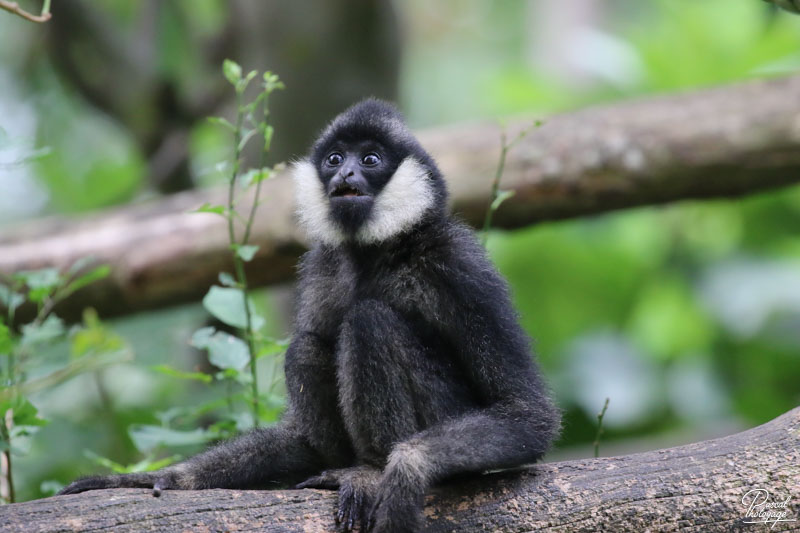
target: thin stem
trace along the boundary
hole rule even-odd
[[[489,202],[484,221],[481,240],[484,247],[486,246],[494,212],[499,206],[494,205],[498,197],[500,190],[500,181],[504,172],[507,156],[511,148],[528,134],[533,128],[541,125],[541,122],[537,120],[521,131],[509,142],[507,142],[507,136],[504,128],[501,132],[501,151],[492,186]]]
[[[4,10],[12,13],[32,22],[42,23],[51,19],[52,15],[50,12],[50,0],[45,0],[41,14],[37,16],[26,11],[19,7],[18,3],[5,0],[0,0],[0,10]]]
[[[603,433],[603,419],[609,404],[609,400],[608,396],[605,400],[604,406],[597,416],[598,420],[598,426],[595,439],[593,444],[594,448],[594,456],[595,458],[599,457],[599,449],[600,439]]]
[[[226,387],[226,402],[227,408],[229,413],[233,413],[234,410],[233,405],[233,389],[232,391],[233,384],[232,380],[227,380]]]
[[[43,301],[38,303],[37,315],[31,323],[32,326],[37,327],[42,325],[47,318],[52,312],[56,304],[63,299],[61,292],[68,280],[64,280],[61,284],[54,292]],[[18,353],[12,350],[9,355],[9,376],[10,384],[13,385],[17,384],[16,367],[18,363],[22,367],[26,359],[30,354],[28,350],[21,348]]]
[[[258,427],[258,388],[255,347],[251,313],[249,305],[249,291],[243,261],[236,250],[234,250],[233,259],[237,281],[241,287],[246,321],[245,336],[250,355],[252,405],[254,426]],[[228,198],[228,209],[226,216],[228,223],[229,241],[232,246],[238,244],[236,239],[234,223],[235,203],[235,186],[241,163],[241,132],[245,115],[242,104],[242,93],[237,90],[237,119],[234,137],[234,164],[229,183]],[[247,229],[245,238],[249,237]],[[242,244],[247,243],[244,239]]]
[[[259,180],[256,185],[255,193],[253,198],[253,202],[247,219],[246,224],[244,235],[242,241],[242,245],[246,245],[248,243],[255,214],[257,208],[259,203],[259,198],[262,184],[263,180]],[[263,157],[259,168],[263,168]]]
[[[10,387],[16,384],[15,372],[16,374],[16,355],[13,349],[9,351],[8,360],[8,368],[7,385]]]
[[[54,297],[49,297],[41,304],[36,316],[33,322],[34,325],[39,326],[42,324],[52,311],[58,301],[54,294]]]
[[[483,226],[482,235],[482,244],[485,248],[488,238],[488,234],[491,224],[494,211],[493,205],[499,191],[500,180],[503,174],[509,147],[506,141],[506,134],[504,130],[501,134],[501,152],[498,164],[492,184],[492,188]]]
[[[231,245],[237,244],[234,225],[234,217],[232,214],[235,208],[235,187],[236,181],[240,168],[241,150],[240,146],[242,125],[244,117],[244,113],[242,109],[242,99],[241,94],[237,91],[236,101],[237,103],[237,120],[234,135],[234,163],[229,181],[228,196],[228,211],[226,214],[228,225],[229,241]]]
[[[242,289],[245,310],[246,326],[245,334],[250,356],[251,384],[252,404],[254,422],[254,426],[258,427],[258,382],[256,362],[256,353],[251,313],[249,304],[249,289],[247,282],[243,261],[237,255],[235,258],[235,264],[237,279]]]
[[[11,304],[13,299],[13,295],[20,287],[16,285],[10,285],[8,291],[9,289],[9,304],[7,309],[8,325],[9,328],[12,328],[14,324],[15,312],[15,306]]]
[[[247,342],[250,353],[250,361],[254,426],[258,426],[258,394],[257,357],[254,340],[255,334],[252,328],[250,308],[247,304],[249,297],[249,288],[247,284],[243,265],[240,261],[237,267],[237,276],[241,284],[245,301],[245,312],[247,331]],[[252,204],[247,219],[241,245],[248,244],[259,201],[263,178],[257,182]],[[269,111],[268,103],[269,91],[264,96],[262,107],[263,112],[262,125],[266,135],[267,122]],[[258,169],[262,172],[266,163],[266,158],[269,148],[265,139],[260,152]]]
[[[7,309],[7,323],[9,330],[13,332],[15,313],[15,307],[13,304],[13,295],[19,289],[18,285],[11,283],[13,284],[8,285],[9,299]],[[11,349],[8,354],[7,373],[5,385],[10,386],[15,383],[14,377],[15,357],[14,349]]]
[[[244,236],[241,244],[245,245],[248,243],[253,222],[255,217],[255,213],[258,205],[263,178],[257,182],[252,205],[247,219]],[[265,144],[260,152],[259,161],[259,170],[263,171],[266,160],[266,156],[268,152],[268,148]],[[267,125],[267,120],[269,112],[268,107],[268,94],[265,94],[263,104],[263,122],[265,129]]]

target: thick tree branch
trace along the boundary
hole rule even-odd
[[[521,140],[508,155],[502,187],[516,192],[494,215],[493,226],[515,229],[538,221],[572,217],[620,208],[688,199],[748,194],[800,181],[800,75],[628,102],[554,116]],[[118,314],[200,298],[220,270],[229,269],[224,220],[213,215],[185,213],[205,202],[223,203],[220,189],[187,192],[145,205],[130,206],[71,220],[51,219],[0,232],[0,273],[49,266],[63,266],[90,254],[113,266],[112,278],[80,291],[62,312],[73,317],[88,303],[105,315]],[[455,210],[470,223],[479,225],[485,214],[500,148],[498,127],[490,124],[473,124],[421,132],[420,139],[438,161],[448,181]],[[262,247],[246,274],[255,286],[291,279],[303,240],[292,219],[291,183],[285,174],[265,184],[262,205],[254,225],[253,240]],[[529,125],[531,120],[516,120],[509,129],[510,134]]]
[[[740,434],[684,446],[625,456],[544,464],[520,472],[495,474],[439,487],[426,499],[426,532],[610,531],[621,532],[664,531],[770,531],[771,521],[767,524],[746,524],[747,512],[755,490],[767,491],[773,504],[788,500],[786,507],[771,510],[786,512],[783,522],[777,522],[771,531],[800,531],[800,407],[770,422]],[[15,504],[3,508],[4,532],[96,531],[272,531],[277,532],[334,531],[335,494],[330,491],[305,490],[299,491],[166,491],[161,498],[153,498],[148,490],[115,489]]]

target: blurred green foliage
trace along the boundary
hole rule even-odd
[[[105,265],[92,265],[92,259],[78,261],[63,273],[51,268],[18,272],[9,277],[0,277],[0,302],[6,312],[0,318],[0,456],[3,466],[0,478],[4,490],[0,497],[0,503],[13,503],[17,500],[15,492],[15,460],[29,453],[31,440],[49,421],[41,416],[38,409],[29,399],[38,392],[50,389],[80,374],[100,372],[103,367],[129,359],[131,354],[124,341],[105,327],[91,308],[84,311],[84,325],[67,328],[62,320],[52,312],[54,307],[77,290],[107,276],[111,270]],[[20,325],[15,318],[18,310],[23,304],[36,309],[35,319]],[[55,343],[60,343],[61,349],[51,353],[47,350]]]
[[[606,454],[617,440],[690,430],[690,440],[765,421],[800,404],[800,189],[795,187],[743,199],[683,202],[537,226],[514,232],[494,232],[488,242],[490,254],[509,281],[522,319],[565,412],[565,429],[560,448],[583,444],[588,457],[596,434],[596,416],[608,396],[601,453]],[[548,12],[558,2],[487,2],[483,0],[398,1],[406,22],[405,56],[401,78],[401,104],[414,127],[520,113],[538,116],[601,102],[798,71],[800,66],[800,18],[758,0],[618,0],[599,3],[589,32],[574,28],[549,28]],[[220,420],[209,411],[190,413],[190,406],[226,401],[225,383],[205,384],[190,377],[213,370],[186,344],[205,314],[199,305],[116,320],[113,327],[136,347],[138,364],[105,371],[95,384],[82,379],[32,399],[54,422],[41,429],[29,455],[19,462],[21,499],[37,497],[41,480],[68,479],[95,469],[94,458],[80,456],[85,447],[110,458],[110,469],[134,468],[141,460],[134,443],[151,442],[152,435],[126,429],[158,426],[200,430],[177,450],[189,454],[204,442],[204,430]],[[46,63],[23,69],[10,47],[0,47],[0,57],[28,79],[30,96],[14,102],[37,112],[35,146],[50,146],[51,154],[31,165],[33,177],[46,187],[50,212],[71,212],[130,201],[143,195],[146,164],[126,131],[90,107],[59,83]],[[191,161],[203,184],[220,183],[226,175],[215,166],[230,142],[210,124],[199,124],[191,131]],[[181,49],[181,22],[166,18],[162,30],[164,75],[191,81],[192,50]],[[281,289],[258,293],[253,299],[270,335],[282,338],[287,332]],[[191,23],[212,32],[225,9],[219,2],[199,2]],[[26,43],[15,26],[0,18],[0,42]],[[129,1],[109,2],[123,22],[133,8]],[[174,370],[151,370],[166,363],[186,376],[185,387],[175,387]],[[260,380],[273,381],[276,370],[263,365]],[[165,450],[153,449],[152,461],[165,456]],[[0,69],[0,90],[10,84]],[[112,399],[104,398],[102,390],[116,392]],[[280,410],[278,395],[269,404]],[[15,134],[0,120],[8,136]]]
[[[686,427],[704,428],[706,436],[729,423],[747,425],[765,421],[800,404],[800,190],[795,188],[738,200],[691,202],[640,209],[496,234],[488,241],[492,256],[509,281],[524,324],[536,341],[535,348],[553,381],[566,416],[561,447],[593,439],[596,414],[607,396],[612,399],[606,419],[606,439],[657,434]],[[424,20],[439,23],[450,14],[459,20],[453,31],[440,35],[424,25],[418,32],[426,36],[413,42],[404,80],[405,100],[412,122],[427,124],[512,113],[556,111],[649,93],[680,90],[769,75],[789,74],[800,70],[800,19],[761,3],[745,0],[659,1],[649,3],[618,1],[604,4],[601,35],[576,32],[576,44],[591,38],[597,49],[573,47],[578,57],[566,56],[578,66],[591,62],[576,82],[568,68],[548,72],[534,67],[524,41],[532,34],[548,32],[534,20],[547,9],[498,3],[473,8],[474,19],[453,13],[464,5],[445,2],[438,15]],[[729,316],[732,306],[761,310],[762,321],[742,332],[738,315]],[[445,102],[430,96],[430,86],[449,96]],[[769,284],[775,269],[786,274]],[[550,41],[570,47],[569,37]],[[725,274],[735,268],[737,277]]]

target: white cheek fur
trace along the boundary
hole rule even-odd
[[[333,245],[338,245],[344,241],[344,236],[333,223],[330,214],[330,203],[323,189],[323,185],[313,164],[307,160],[303,159],[294,164],[292,173],[295,186],[295,195],[296,209],[300,224],[304,229],[311,240]]]
[[[356,235],[357,240],[364,243],[375,243],[384,241],[408,229],[415,223],[419,221],[425,212],[434,204],[434,192],[430,184],[426,169],[415,158],[409,157],[402,162],[381,192],[377,195],[369,219],[358,231]]]
[[[366,244],[382,242],[408,229],[422,217],[425,211],[432,207],[435,193],[430,184],[426,169],[414,158],[408,157],[399,166],[384,188],[376,197],[369,218],[354,236],[356,241]],[[295,199],[299,221],[311,240],[337,246],[346,240],[345,234],[337,227],[330,214],[330,202],[324,191],[316,169],[312,163],[305,159],[293,164],[293,175],[295,186]]]

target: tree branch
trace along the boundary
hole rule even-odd
[[[627,102],[553,116],[523,138],[508,155],[502,188],[516,192],[493,214],[494,227],[518,228],[543,220],[561,219],[623,208],[693,198],[725,197],[754,193],[800,181],[800,75]],[[112,265],[112,277],[79,291],[58,312],[74,318],[88,304],[106,316],[199,299],[221,270],[231,270],[224,219],[210,214],[186,214],[205,202],[224,204],[224,190],[213,189],[177,194],[149,204],[124,207],[75,219],[50,219],[0,231],[0,274],[48,266],[62,267],[90,254]],[[447,178],[455,211],[468,222],[479,226],[485,215],[498,156],[498,126],[486,123],[442,128],[420,133],[421,143],[434,155]],[[284,174],[264,184],[262,195],[264,202],[254,222],[252,240],[261,250],[248,265],[247,276],[254,286],[288,280],[294,276],[296,259],[304,248],[302,235],[293,221],[290,179]],[[531,124],[531,120],[519,119],[508,126],[509,136]]]
[[[684,446],[625,456],[541,464],[522,471],[494,474],[437,487],[426,499],[426,532],[599,531],[629,532],[690,530],[695,531],[768,531],[771,524],[746,524],[748,508],[754,490],[767,490],[772,504],[788,500],[785,510],[784,522],[777,522],[772,531],[800,531],[800,407],[770,422],[739,434]],[[336,495],[331,491],[312,490],[270,491],[167,491],[159,498],[153,498],[149,490],[119,489],[90,492],[11,505],[3,508],[4,532],[29,532],[111,530],[117,532],[170,531],[335,531],[334,514]]]
[[[28,12],[19,7],[18,3],[5,0],[0,0],[0,10],[4,10],[12,13],[32,22],[42,23],[46,22],[52,18],[52,14],[50,12],[50,0],[45,0],[42,11],[38,16]]]

